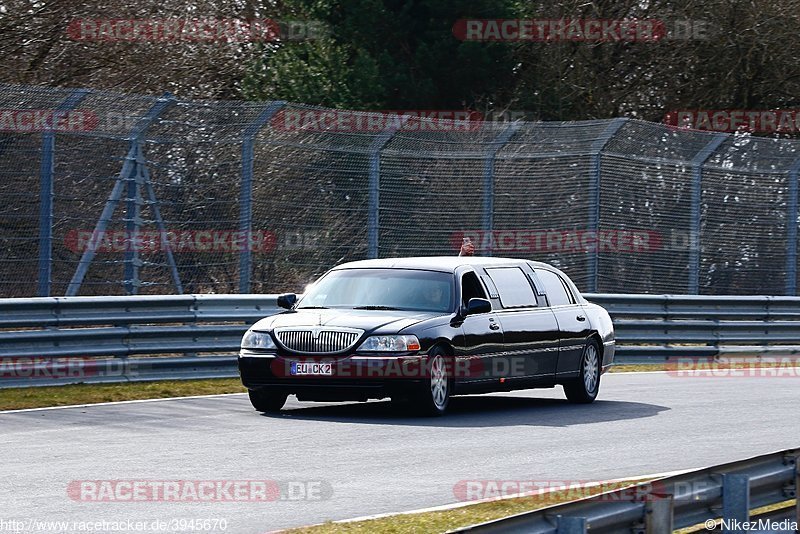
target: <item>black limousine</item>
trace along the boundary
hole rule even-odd
[[[364,400],[383,397],[430,415],[443,415],[452,395],[562,386],[569,402],[592,403],[598,393],[601,374],[612,365],[615,345],[613,325],[606,309],[586,301],[566,274],[547,264],[527,260],[481,257],[417,257],[368,260],[342,264],[332,269],[310,286],[300,300],[294,293],[278,296],[278,305],[287,310],[256,322],[243,337],[238,362],[241,378],[256,411],[278,412],[292,393],[301,401]]]

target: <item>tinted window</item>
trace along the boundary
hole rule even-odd
[[[567,305],[572,303],[559,276],[551,271],[536,269],[536,273],[543,284],[544,284],[548,299],[551,306]]]
[[[492,268],[486,270],[498,289],[501,303],[504,308],[515,307],[529,307],[537,305],[536,298],[528,279],[520,268],[514,267],[508,268]]]
[[[453,274],[420,270],[366,269],[345,269],[331,272],[312,286],[306,293],[299,305],[300,309],[309,307],[346,308],[383,307],[410,310],[445,312],[452,310],[453,286]]]

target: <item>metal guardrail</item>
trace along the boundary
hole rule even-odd
[[[235,353],[248,326],[261,318],[278,312],[275,295],[232,295],[117,296],[109,297],[60,297],[0,299],[0,387],[39,386],[80,382],[95,383],[168,379],[219,378],[237,376]]]
[[[777,296],[721,296],[663,295],[586,294],[587,299],[605,307],[613,318],[617,342],[617,358],[620,363],[662,363],[673,358],[716,358],[722,356],[800,354],[800,298]]]
[[[0,299],[0,387],[46,385],[79,382],[103,382],[236,376],[235,355],[242,335],[248,326],[259,319],[279,311],[275,295],[234,295],[123,296],[105,297],[59,297]],[[588,294],[586,298],[607,308],[616,325],[618,363],[657,363],[676,358],[714,358],[727,355],[760,355],[800,353],[800,297],[707,297],[697,296]]]
[[[552,506],[452,531],[486,534],[583,534],[590,530],[594,533],[614,533],[671,534],[674,530],[703,524],[709,520],[725,519],[715,529],[724,532],[744,531],[741,526],[737,531],[734,522],[783,522],[787,525],[800,523],[800,506],[798,502],[785,502],[796,498],[800,481],[800,449],[791,449],[652,481],[560,505]],[[751,510],[778,504],[772,509],[751,517]],[[775,531],[770,529],[747,529],[747,531]],[[782,532],[793,532],[787,528]]]

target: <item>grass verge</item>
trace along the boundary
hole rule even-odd
[[[422,532],[441,533],[451,530],[542,508],[598,494],[611,489],[618,489],[646,481],[646,479],[622,483],[618,482],[609,485],[601,484],[595,487],[584,487],[578,490],[556,490],[550,493],[478,503],[457,508],[445,510],[396,515],[354,522],[327,522],[323,524],[281,531],[287,534],[366,534],[376,532],[398,534],[409,534]]]
[[[78,384],[74,385],[0,389],[0,410],[19,409],[132,400],[247,392],[238,378],[224,379],[142,382],[111,384]],[[611,373],[626,372],[660,371],[668,368],[662,364],[639,364],[635,365],[616,365],[611,368]],[[725,362],[713,365],[713,369],[719,369],[759,366],[770,367],[770,363],[744,363]]]
[[[240,393],[246,391],[237,377],[229,379],[142,382],[109,384],[79,384],[71,385],[0,389],[0,410],[7,410],[119,401],[231,393]]]

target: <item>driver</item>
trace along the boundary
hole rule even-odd
[[[425,308],[436,309],[441,309],[445,307],[444,297],[445,297],[443,289],[440,284],[432,284],[425,288],[423,292],[423,305]]]

